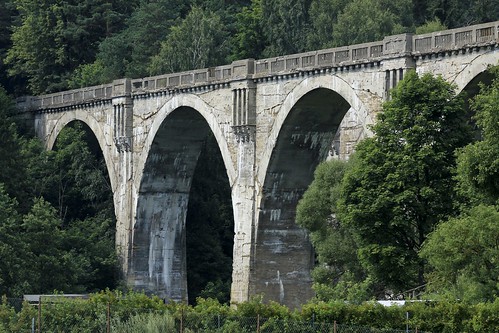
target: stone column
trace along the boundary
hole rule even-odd
[[[249,287],[251,262],[253,247],[255,212],[255,136],[256,126],[255,122],[256,116],[256,87],[252,81],[245,81],[237,84],[233,90],[232,121],[232,127],[233,135],[232,142],[237,154],[237,177],[232,187],[232,197],[235,227],[233,258],[233,266],[231,296],[231,303],[235,304],[247,301],[249,297]]]
[[[114,191],[114,203],[116,218],[116,246],[123,273],[126,277],[128,270],[129,249],[131,242],[131,233],[133,226],[134,211],[133,178],[133,143],[132,139],[133,127],[133,101],[131,97],[131,83],[130,79],[122,79],[113,81],[113,114],[111,119],[113,132],[114,151],[113,154],[117,177]]]

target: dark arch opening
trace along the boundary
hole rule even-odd
[[[227,176],[218,145],[205,119],[194,109],[187,107],[180,107],[168,116],[158,130],[145,165],[139,193],[136,222],[134,227],[130,279],[136,289],[140,289],[168,300],[180,301],[193,303],[210,281],[216,284],[218,279],[230,285],[226,278],[232,272],[233,219],[230,190]],[[213,253],[221,254],[224,258],[217,258]],[[215,204],[223,205],[224,209],[219,209]],[[223,218],[217,216],[223,212]],[[225,223],[222,227],[217,223]]]
[[[325,160],[338,133],[340,124],[350,107],[349,103],[336,92],[322,88],[311,91],[300,99],[291,110],[281,129],[270,160],[262,192],[263,192],[259,215],[254,265],[252,278],[253,294],[263,293],[267,299],[274,300],[292,307],[298,307],[304,302],[312,297],[310,272],[314,264],[313,251],[306,232],[295,224],[296,205],[313,179],[314,170],[320,162]]]
[[[118,260],[115,249],[115,237],[116,219],[114,209],[113,195],[105,160],[97,138],[88,125],[81,121],[75,120],[66,125],[58,135],[53,148],[53,167],[56,172],[47,180],[47,187],[43,195],[56,209],[63,224],[62,227],[69,238],[66,242],[75,258],[79,258],[77,274],[74,278],[76,285],[68,292],[78,292],[78,288],[82,287],[80,291],[93,292],[109,288],[116,288],[119,282]]]
[[[234,217],[232,206],[230,186],[219,147],[214,136],[210,132],[203,145],[194,173],[189,199],[187,215],[186,230],[187,274],[189,303],[194,304],[197,297],[218,299],[222,303],[228,303],[230,299],[230,293],[232,266],[232,257],[234,238]]]
[[[52,198],[53,202],[66,207],[59,207],[62,219],[67,220],[83,219],[98,215],[115,220],[113,197],[109,176],[102,151],[97,138],[88,125],[81,121],[76,120],[67,124],[58,135],[54,145],[53,150],[58,153],[58,166],[62,168],[61,171],[67,171],[72,179],[68,179],[66,184],[58,184],[62,187],[57,192],[58,196],[65,195],[69,196],[68,201],[64,201],[64,198]]]

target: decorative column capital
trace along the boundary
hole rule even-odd
[[[256,130],[256,126],[254,125],[240,125],[238,126],[232,126],[233,132],[235,134],[237,142],[245,143],[248,142],[255,142]]]

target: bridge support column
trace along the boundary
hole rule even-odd
[[[235,229],[233,255],[233,266],[231,296],[231,303],[235,304],[247,301],[249,297],[249,285],[254,232],[255,210],[255,185],[254,187],[255,157],[254,126],[238,129],[248,133],[239,135],[248,135],[248,140],[240,140],[238,147],[238,177],[232,187],[233,209],[234,213]]]
[[[235,229],[233,255],[233,267],[231,291],[231,303],[235,304],[247,301],[249,297],[251,261],[254,241],[255,203],[255,160],[256,110],[256,85],[251,81],[240,81],[232,92],[233,97],[232,114],[232,127],[235,138],[234,143],[237,150],[237,176],[232,186],[232,197]]]
[[[133,224],[135,202],[134,198],[133,179],[133,152],[132,145],[133,117],[133,102],[131,98],[131,81],[127,79],[113,81],[113,117],[111,118],[113,131],[113,140],[116,147],[112,147],[115,161],[117,175],[116,188],[114,191],[114,202],[116,218],[116,247],[123,274],[127,276],[128,270],[129,248],[132,241],[131,237]]]
[[[119,178],[118,187],[114,193],[114,200],[116,219],[116,248],[123,276],[127,276],[128,272],[128,266],[130,247],[132,243],[131,237],[133,225],[135,200],[134,199],[132,180],[132,152],[121,153],[119,157]]]

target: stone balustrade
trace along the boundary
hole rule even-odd
[[[499,21],[494,22],[455,29],[436,32],[427,34],[417,35],[413,37],[413,42],[412,49],[414,55],[443,52],[448,51],[457,50],[469,47],[491,44],[497,44],[499,41]]]
[[[249,59],[236,61],[229,65],[201,69],[137,79],[133,79],[127,89],[119,89],[123,81],[129,79],[115,80],[114,83],[66,91],[34,97],[22,97],[17,102],[18,108],[25,111],[57,108],[106,100],[126,94],[143,94],[151,92],[208,87],[214,87],[232,81],[253,78],[258,79],[272,76],[296,73],[302,71],[319,70],[325,68],[339,68],[349,66],[361,66],[375,63],[388,58],[408,56],[419,56],[499,43],[499,21],[489,23],[454,29],[419,35],[403,34],[385,37],[382,41],[366,43],[257,60]]]

